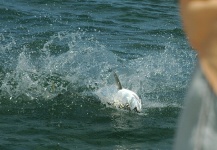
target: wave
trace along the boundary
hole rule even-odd
[[[180,107],[180,100],[183,96],[183,92],[178,96],[173,93],[185,89],[192,67],[187,63],[181,63],[187,59],[192,59],[192,63],[196,55],[187,55],[183,52],[178,51],[172,43],[166,43],[164,50],[160,52],[148,51],[142,55],[130,58],[129,53],[120,53],[108,50],[106,46],[102,44],[94,37],[82,31],[75,32],[59,32],[50,37],[48,41],[44,43],[41,48],[37,47],[23,45],[21,49],[17,50],[17,44],[12,37],[7,37],[1,35],[3,43],[0,45],[1,49],[1,56],[6,62],[1,61],[0,86],[1,97],[10,101],[17,101],[17,99],[51,101],[61,95],[66,95],[71,98],[72,95],[81,97],[84,101],[89,98],[98,101],[104,101],[107,97],[97,97],[95,92],[106,87],[114,86],[113,71],[118,71],[123,86],[136,92],[141,98],[143,102],[144,108],[157,107],[164,107],[171,106]],[[167,102],[162,100],[167,98]]]

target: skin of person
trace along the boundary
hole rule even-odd
[[[200,65],[209,83],[216,95],[217,95],[217,0],[180,0],[180,11],[182,19],[183,25],[184,30],[189,41],[193,49],[197,50],[199,59]]]

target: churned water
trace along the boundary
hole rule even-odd
[[[74,149],[129,149],[168,150],[172,148],[178,115],[183,105],[184,96],[196,62],[196,54],[190,49],[183,33],[180,21],[177,2],[172,0],[128,0],[124,1],[108,0],[93,0],[89,1],[81,0],[62,0],[58,1],[50,0],[0,0],[0,135],[0,150],[18,150],[31,149],[35,150]],[[116,71],[124,87],[132,90],[138,94],[142,100],[142,113],[137,113],[118,109],[105,105],[103,97],[98,97],[96,92],[106,88],[111,88],[115,87],[113,71]]]

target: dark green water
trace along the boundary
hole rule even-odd
[[[0,119],[0,150],[18,150],[31,149],[35,150],[74,149],[128,149],[167,150],[172,149],[175,131],[177,126],[177,119],[182,108],[182,104],[196,61],[196,55],[189,47],[181,27],[177,2],[161,0],[136,1],[130,0],[120,2],[114,0],[72,1],[68,0],[56,1],[50,1],[36,0],[32,1],[18,0],[0,0]],[[114,85],[113,70],[118,72],[123,86],[136,92],[142,98],[142,112],[138,114],[134,112],[107,107],[95,94],[97,90]]]

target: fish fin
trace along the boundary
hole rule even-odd
[[[117,74],[114,72],[114,77],[119,90],[122,89],[122,86]]]

